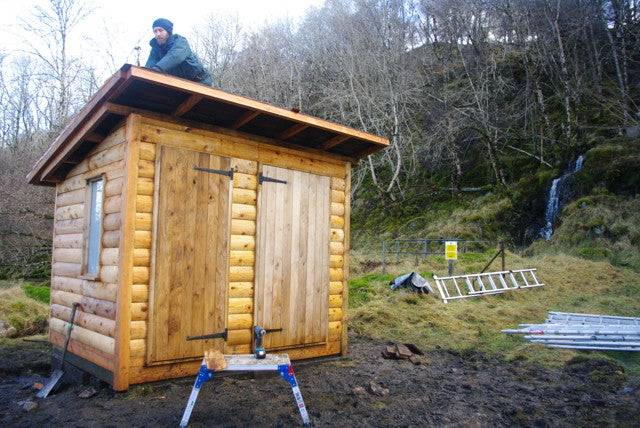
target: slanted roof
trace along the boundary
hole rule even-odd
[[[40,185],[56,185],[94,147],[98,144],[131,113],[153,114],[211,128],[227,129],[260,139],[260,141],[323,152],[348,161],[353,161],[384,148],[390,143],[387,139],[328,121],[225,92],[211,87],[139,67],[126,64],[107,81],[80,112],[76,114],[35,165],[27,177],[30,183]]]

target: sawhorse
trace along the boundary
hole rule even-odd
[[[292,389],[303,423],[305,426],[310,424],[310,419],[307,411],[289,358],[287,354],[269,354],[263,359],[256,359],[254,354],[243,354],[241,355],[225,355],[227,366],[223,371],[277,371],[284,380],[288,382]],[[199,370],[191,393],[181,420],[180,427],[187,427],[189,420],[202,385],[209,380],[213,379],[214,371],[208,369],[204,358]]]

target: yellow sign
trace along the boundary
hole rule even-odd
[[[457,241],[446,241],[445,244],[445,259],[448,260],[457,260]]]

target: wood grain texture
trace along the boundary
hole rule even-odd
[[[263,165],[262,173],[266,176],[288,182],[284,184],[264,182],[260,190],[258,212],[257,251],[255,294],[255,323],[270,329],[282,328],[282,332],[272,333],[266,336],[265,345],[270,348],[283,348],[327,341],[329,275],[330,197],[330,178],[304,172]]]
[[[227,170],[231,167],[230,159],[184,149],[162,146],[159,151],[159,185],[155,275],[152,296],[147,355],[150,363],[202,356],[205,345],[203,341],[186,341],[187,336],[204,334],[221,331],[225,328],[227,319],[226,315],[231,201],[231,180],[223,175],[207,173],[193,169],[194,165],[205,168]],[[223,345],[221,340],[207,342],[207,347],[218,346],[222,351]],[[244,280],[244,267],[239,267],[238,277]]]

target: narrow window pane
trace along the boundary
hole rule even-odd
[[[90,182],[91,190],[91,205],[90,214],[88,251],[87,260],[87,274],[92,275],[97,275],[99,271],[100,243],[103,194],[103,180],[101,179]]]

